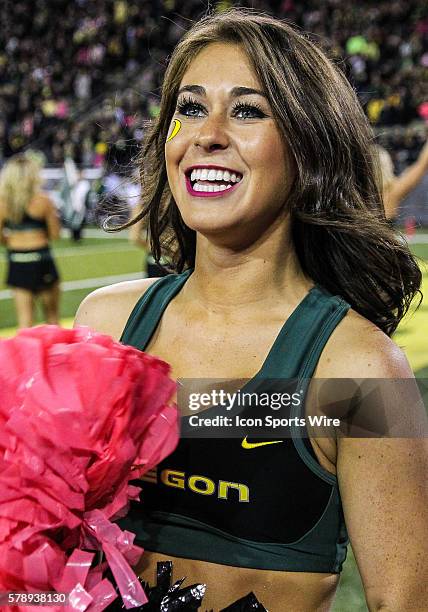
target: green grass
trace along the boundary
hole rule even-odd
[[[367,612],[368,609],[365,600],[362,584],[351,547],[349,546],[346,560],[340,578],[339,587],[337,591],[332,610],[332,612]]]
[[[63,281],[71,281],[113,275],[137,273],[142,269],[143,254],[141,250],[131,247],[126,239],[111,238],[107,236],[100,238],[86,238],[78,245],[74,245],[68,240],[60,240],[54,244],[56,259]],[[428,328],[428,300],[416,312],[407,316],[394,337],[395,341],[404,349],[417,376],[428,378],[428,353],[427,348]],[[367,612],[359,575],[351,548],[349,549],[333,610],[335,612]],[[61,315],[66,325],[71,325],[73,317],[80,302],[92,289],[87,288],[63,292],[61,303]],[[0,335],[7,336],[13,335],[16,323],[12,300],[0,300]],[[413,246],[414,253],[424,261],[424,294],[428,295],[428,244]],[[4,279],[5,269],[5,262],[0,260],[0,278]],[[63,249],[71,250],[76,254],[72,256]],[[5,289],[1,284],[0,290]]]
[[[80,280],[90,278],[95,278],[110,275],[115,275],[133,272],[139,272],[142,268],[142,256],[133,249],[128,247],[114,244],[109,252],[93,253],[86,254],[84,253],[70,257],[62,257],[58,258],[58,264],[61,276],[64,281],[71,280]]]

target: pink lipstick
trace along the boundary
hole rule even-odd
[[[210,165],[199,165],[188,168],[185,173],[185,177],[186,187],[189,194],[195,197],[218,197],[223,196],[232,191],[242,182],[242,174],[240,181],[233,183],[228,183],[228,181],[223,182],[223,186],[226,182],[228,184],[227,188],[219,191],[201,191],[193,189],[191,178],[190,180],[191,172],[198,168],[214,169],[219,170],[227,170],[231,173],[236,172],[237,176],[239,174],[238,171],[234,171],[229,169],[218,166]],[[214,181],[210,181],[210,182],[203,180],[203,184],[220,185]],[[198,182],[201,182],[200,178]]]

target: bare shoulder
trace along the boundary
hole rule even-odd
[[[52,198],[50,198],[48,194],[43,191],[40,191],[31,203],[31,208],[33,208],[35,212],[40,212],[38,213],[44,214],[48,213],[52,208],[55,208],[55,204],[53,202]]]
[[[388,392],[396,393],[411,390],[407,383],[397,386],[395,382],[399,379],[413,379],[414,376],[403,350],[377,326],[351,309],[338,325],[327,342],[317,366],[314,378],[321,379],[322,386],[310,385],[308,405],[315,414],[334,416],[347,413],[352,398],[363,379],[394,379],[394,385],[381,387],[386,397]],[[326,436],[317,438],[315,448],[320,463],[330,471],[336,474],[337,451],[336,439],[330,437],[330,431],[326,431]],[[388,414],[400,423],[401,406],[395,399],[388,406]],[[337,379],[344,379],[342,384],[338,384]],[[381,409],[380,405],[373,410]],[[326,385],[327,380],[331,383]],[[416,390],[412,387],[412,392]]]
[[[50,212],[55,206],[53,201],[46,192],[38,192],[28,205],[28,211],[32,214],[38,216],[44,216]]]
[[[317,368],[316,376],[322,378],[405,378],[414,377],[404,351],[376,325],[351,309],[333,332],[323,352]]]
[[[153,283],[159,279],[155,278],[146,278],[141,280],[121,282],[98,289],[89,294],[82,302],[79,307],[75,319],[74,326],[81,325],[85,325],[96,331],[110,335],[116,340],[119,340],[126,323],[134,307],[138,300]]]

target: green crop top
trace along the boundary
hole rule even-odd
[[[38,229],[47,231],[47,225],[46,220],[34,217],[30,215],[25,211],[22,219],[18,224],[9,220],[5,221],[5,227],[10,230],[17,231],[38,230]]]
[[[241,439],[211,438],[205,439],[181,438],[175,451],[136,483],[142,487],[141,503],[132,502],[129,513],[121,522],[121,526],[137,534],[137,542],[146,549],[172,555],[241,567],[289,571],[339,573],[346,555],[347,538],[337,478],[320,466],[309,440],[294,431],[291,438],[253,450],[243,447]],[[245,386],[249,389],[263,378],[310,379],[327,340],[350,307],[339,297],[333,296],[319,286],[314,286],[284,324],[258,374]],[[121,342],[145,350],[167,306],[182,288],[192,270],[180,274],[167,276],[153,283],[137,303],[125,327]],[[297,417],[301,407],[293,411]],[[188,417],[181,417],[183,426]]]

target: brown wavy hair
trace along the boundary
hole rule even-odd
[[[185,225],[168,186],[164,150],[164,145],[175,109],[179,85],[189,65],[201,49],[213,42],[239,44],[245,50],[272,109],[273,115],[295,161],[297,175],[286,205],[290,211],[293,243],[302,268],[309,277],[332,293],[342,296],[355,310],[391,335],[408,309],[421,284],[421,272],[408,247],[386,222],[379,182],[378,160],[373,147],[373,134],[354,91],[342,72],[307,35],[288,23],[252,9],[235,7],[218,14],[207,15],[193,25],[180,41],[172,54],[164,77],[159,115],[149,127],[141,153],[140,176],[142,188],[141,212],[120,229],[147,217],[153,255],[158,262],[163,255],[171,261],[171,270],[178,272],[195,264],[196,232]]]

